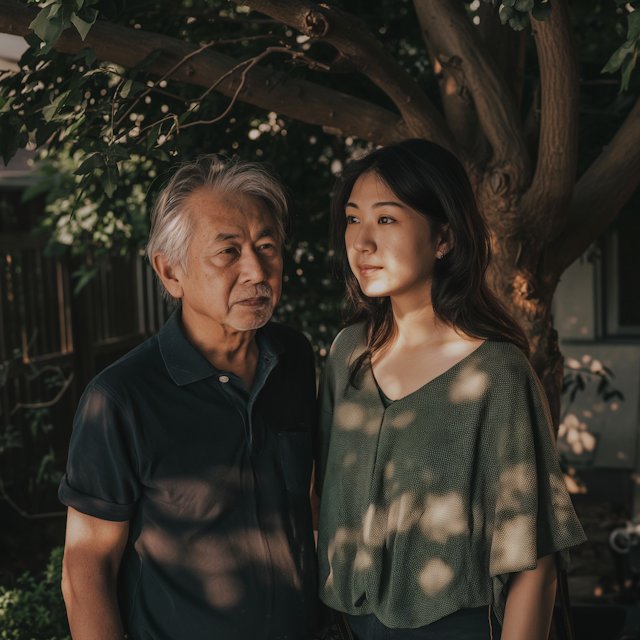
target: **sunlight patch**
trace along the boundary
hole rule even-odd
[[[461,535],[468,531],[468,526],[463,499],[459,493],[453,491],[441,496],[431,495],[427,496],[424,511],[420,519],[420,527],[425,536],[437,542],[445,544],[450,536]]]
[[[452,580],[454,576],[454,572],[452,568],[441,559],[437,558],[428,561],[420,573],[418,578],[419,584],[422,590],[427,596],[431,596],[435,595],[447,586]]]
[[[477,400],[482,397],[488,386],[489,382],[488,375],[484,372],[478,370],[472,365],[468,365],[464,367],[451,387],[450,396],[450,400],[454,403],[462,403]]]

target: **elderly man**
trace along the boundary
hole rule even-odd
[[[97,376],[89,385],[78,408],[71,440],[68,467],[58,495],[68,509],[62,588],[74,640],[200,640],[307,640],[316,630],[316,578],[313,529],[309,499],[314,421],[315,373],[312,349],[303,335],[287,326],[268,322],[281,293],[282,249],[288,201],[279,182],[259,164],[224,162],[212,155],[181,167],[157,200],[147,251],[167,297],[180,304],[161,331]]]

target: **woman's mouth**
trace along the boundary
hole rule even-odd
[[[383,269],[383,267],[372,265],[366,264],[357,265],[360,271],[362,277],[366,277],[371,276],[376,274]]]

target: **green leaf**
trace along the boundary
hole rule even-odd
[[[178,119],[178,124],[182,124],[191,114],[191,111],[187,110],[186,111],[182,113]]]
[[[636,43],[634,51],[632,55],[625,60],[622,66],[622,74],[621,81],[620,92],[628,90],[631,74],[636,65],[638,54],[638,43]]]
[[[640,39],[640,8],[633,12],[628,15],[628,24],[627,41],[634,41]]]
[[[51,4],[41,10],[29,26],[40,39],[47,45],[39,51],[40,54],[47,53],[59,38],[63,30],[72,25],[70,19],[73,13],[71,6],[57,4]]]
[[[115,165],[117,162],[130,159],[130,155],[123,146],[113,145],[107,149],[106,156],[106,165]]]
[[[613,54],[601,71],[601,73],[613,73],[621,67],[626,57],[633,54],[635,43],[630,41],[627,41]]]
[[[70,18],[71,23],[76,27],[81,37],[82,41],[84,41],[92,25],[94,24],[98,14],[97,10],[91,9],[82,14],[86,16],[90,19],[88,20],[82,19],[78,14],[74,13]]]
[[[510,26],[512,27],[514,31],[520,31],[529,25],[530,21],[529,14],[527,13],[517,12],[509,21]]]
[[[35,133],[36,141],[37,146],[39,147],[46,143],[58,130],[59,125],[53,121],[49,123],[38,127]]]
[[[84,161],[80,166],[74,173],[74,175],[85,175],[91,173],[93,173],[95,169],[101,168],[105,166],[105,160],[100,152],[96,152]]]
[[[516,0],[507,0],[502,2],[503,6],[509,8],[513,8],[515,4]]]
[[[83,49],[74,57],[73,61],[84,60],[87,65],[90,66],[96,61],[96,51],[92,48],[88,47]]]
[[[515,10],[511,7],[503,6],[500,10],[499,14],[501,21],[503,25],[507,23],[515,14]]]
[[[168,162],[170,159],[167,153],[161,149],[155,149],[150,152],[150,156],[158,159],[164,162]]]
[[[160,122],[152,127],[146,141],[146,150],[148,154],[156,143],[160,132],[161,126]]]
[[[532,15],[536,20],[540,21],[544,21],[550,16],[552,11],[552,7],[551,0],[547,0],[545,3],[540,0],[536,0],[534,7],[532,11]]]
[[[136,95],[136,94],[145,89],[145,85],[139,83],[132,80],[128,80],[124,85],[120,92],[120,96],[123,98]]]
[[[517,11],[529,13],[534,7],[534,0],[516,0],[514,6]]]
[[[43,108],[43,116],[46,122],[50,122],[56,114],[65,104],[66,100],[70,93],[70,91],[66,91],[58,96],[51,104]]]
[[[100,178],[103,187],[108,197],[111,198],[116,189],[118,181],[118,170],[116,166],[108,165],[104,170]]]
[[[9,112],[12,105],[16,98],[17,97],[13,96],[3,101],[5,102],[1,105],[0,106],[0,114]]]
[[[65,130],[64,134],[64,138],[62,138],[66,140],[70,138],[71,134],[75,132],[86,120],[86,116],[83,115],[77,119],[72,125]]]

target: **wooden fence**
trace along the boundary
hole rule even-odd
[[[5,446],[20,435],[22,445],[0,451],[0,472],[8,494],[15,492],[15,501],[27,502],[29,512],[45,508],[36,497],[43,492],[34,491],[33,482],[55,484],[56,475],[64,466],[74,413],[80,396],[93,376],[160,329],[169,314],[158,292],[151,267],[141,255],[129,258],[111,257],[96,264],[97,274],[77,295],[73,293],[77,280],[72,274],[80,266],[79,261],[46,255],[45,241],[28,232],[0,234],[0,432]]]

